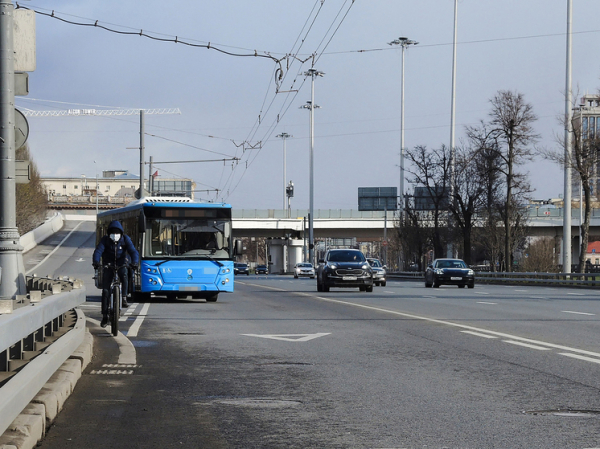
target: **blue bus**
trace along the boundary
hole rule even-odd
[[[109,223],[114,220],[120,220],[126,234],[130,236],[140,255],[140,270],[134,277],[130,291],[134,300],[142,300],[151,294],[172,298],[184,298],[190,295],[194,298],[203,298],[211,302],[217,301],[219,292],[234,292],[234,279],[233,258],[242,252],[241,240],[233,240],[231,205],[221,203],[206,203],[179,197],[147,197],[133,202],[124,207],[103,212],[98,215],[96,230],[96,245],[107,230]],[[100,269],[98,282],[101,286],[102,273]]]

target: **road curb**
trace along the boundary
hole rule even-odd
[[[93,335],[86,329],[83,342],[52,376],[31,402],[13,422],[0,438],[0,449],[34,449],[43,438],[46,430],[52,423],[61,410],[66,400],[73,391],[82,373],[90,362],[93,354]]]

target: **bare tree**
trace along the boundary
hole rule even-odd
[[[562,165],[567,169],[573,171],[580,183],[583,195],[583,204],[580,203],[580,207],[584,207],[581,231],[579,262],[579,273],[585,272],[585,265],[589,235],[592,201],[593,181],[597,175],[600,147],[600,136],[596,135],[595,130],[586,128],[582,115],[583,109],[579,109],[579,114],[574,114],[569,129],[572,146],[569,156],[565,157],[564,144],[564,139],[560,139],[560,149],[547,150],[543,153],[545,157]]]
[[[423,186],[426,193],[426,196],[432,206],[431,210],[433,225],[432,243],[435,257],[440,257],[443,253],[443,248],[445,241],[446,227],[448,204],[450,157],[450,149],[442,144],[442,148],[430,150],[425,146],[418,146],[412,149],[407,150],[406,154],[408,158],[412,163],[413,168],[405,170],[414,176],[408,181],[418,186]]]
[[[497,168],[505,177],[505,198],[503,205],[502,217],[504,222],[504,258],[507,271],[511,271],[514,238],[511,236],[512,226],[516,222],[522,221],[524,217],[518,209],[518,204],[515,200],[515,188],[522,195],[526,190],[526,176],[515,171],[517,166],[533,159],[534,151],[532,147],[537,141],[539,137],[534,131],[532,125],[538,118],[533,112],[533,107],[530,103],[526,103],[523,95],[517,92],[505,91],[499,91],[490,101],[491,107],[489,123],[476,128],[467,127],[467,134],[474,135],[480,140],[485,142],[492,140],[500,162]]]
[[[22,235],[32,230],[45,221],[47,210],[47,195],[38,170],[31,157],[28,146],[25,145],[16,150],[15,156],[17,160],[24,160],[29,161],[30,167],[30,180],[28,184],[16,184],[16,224],[20,234]]]

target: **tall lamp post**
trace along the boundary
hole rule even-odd
[[[283,139],[283,208],[286,218],[288,213],[286,213],[287,207],[286,203],[287,195],[287,191],[286,168],[286,139],[294,137],[285,132],[283,132],[275,137]]]
[[[453,200],[455,192],[455,125],[456,103],[456,64],[457,42],[457,29],[458,7],[458,0],[455,0],[454,5],[454,24],[453,47],[452,72],[451,103],[450,145],[450,188],[449,207]],[[447,257],[450,258],[454,257],[454,249],[452,243],[450,242],[447,248]],[[451,228],[452,226],[450,215],[450,211],[448,211],[448,227]]]
[[[565,160],[564,169],[564,186],[563,231],[563,272],[567,273],[571,273],[571,205],[572,189],[571,170],[568,162],[571,160],[572,145],[571,141],[572,113],[571,71],[572,65],[572,0],[568,0],[567,5],[567,30],[566,53],[566,75],[565,98],[565,121],[564,144],[565,152],[564,156]]]
[[[406,37],[401,37],[390,42],[387,45],[400,45],[402,49],[401,66],[401,117],[400,124],[401,128],[400,141],[400,188],[399,192],[400,206],[400,223],[402,224],[403,220],[404,206],[404,154],[405,150],[404,141],[404,65],[405,49],[412,45],[416,45],[419,43]]]
[[[325,73],[312,68],[303,74],[311,77],[311,100],[307,102],[307,104],[301,107],[310,110],[310,139],[309,186],[309,255],[309,262],[314,265],[314,229],[313,224],[314,202],[314,109],[319,108],[319,106],[314,103],[314,81],[317,76],[323,76]]]

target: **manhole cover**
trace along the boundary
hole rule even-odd
[[[583,410],[564,408],[566,409],[535,410],[527,411],[523,413],[534,415],[551,415],[563,417],[585,417],[587,418],[592,417],[596,417],[600,415],[600,410]]]
[[[290,400],[266,399],[260,399],[240,398],[238,399],[232,399],[215,401],[220,404],[248,407],[255,408],[280,408],[294,406],[302,404],[300,401]]]

